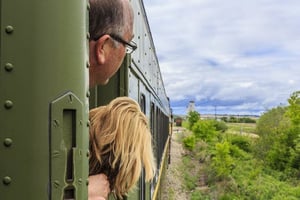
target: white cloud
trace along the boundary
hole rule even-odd
[[[222,103],[222,110],[226,110],[252,113],[284,103],[291,93],[300,89],[299,67],[300,63],[300,0],[246,0],[242,1],[236,0],[191,0],[184,1],[180,0],[144,0],[145,6],[161,68],[167,93],[171,100],[172,104],[176,106],[182,102],[193,100],[200,104],[204,102],[208,104]],[[175,112],[186,113],[183,105],[173,108]]]

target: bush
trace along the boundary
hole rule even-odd
[[[194,150],[196,142],[196,139],[194,135],[189,135],[191,136],[188,136],[183,139],[183,143],[186,148],[192,151],[193,150]]]
[[[230,155],[235,158],[239,159],[246,160],[251,158],[251,156],[237,146],[235,145],[230,145]]]
[[[214,124],[216,131],[218,131],[225,132],[228,128],[228,127],[224,121],[220,121],[214,120]]]
[[[230,145],[226,140],[225,142],[219,143],[218,142],[215,146],[215,149],[213,153],[214,156],[211,163],[212,167],[216,173],[216,177],[221,179],[225,178],[229,176],[234,164],[232,157],[230,155]]]
[[[239,135],[231,135],[230,139],[230,143],[233,145],[235,145],[246,152],[250,153],[251,151],[252,153],[251,139],[247,137]]]
[[[217,135],[218,133],[214,125],[214,121],[210,120],[201,120],[194,124],[193,129],[192,127],[193,134],[194,132],[195,137],[203,140],[207,142],[209,142],[213,140]]]

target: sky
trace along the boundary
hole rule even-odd
[[[287,105],[287,100],[293,92],[300,90],[300,0],[160,0],[143,0],[154,43],[167,95],[170,99],[172,109],[174,114],[186,114],[189,102],[194,100],[197,111],[201,114],[226,114],[249,115],[260,115],[272,108],[281,105]]]

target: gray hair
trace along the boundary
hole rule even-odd
[[[90,5],[89,18],[89,24],[90,40],[96,40],[100,37],[105,34],[112,34],[123,35],[126,30],[127,32],[128,24],[132,19],[132,11],[130,11],[129,18],[127,13],[125,10],[125,5],[124,0],[89,0]]]

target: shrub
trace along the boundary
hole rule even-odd
[[[214,121],[210,120],[201,120],[194,124],[194,125],[192,129],[193,132],[196,137],[197,138],[201,139],[207,142],[209,142],[213,140],[217,135],[218,131],[217,133],[215,126],[214,125]]]
[[[252,152],[251,141],[251,139],[247,137],[239,135],[231,135],[230,140],[231,144],[234,145],[235,145],[246,152]]]
[[[194,135],[189,135],[191,136],[188,136],[183,139],[183,143],[186,148],[192,151],[193,150],[194,150],[196,142],[196,139]]]
[[[230,155],[235,158],[240,159],[247,160],[245,159],[250,159],[251,157],[251,156],[237,146],[235,145],[230,145]]]
[[[216,173],[216,177],[223,179],[224,178],[228,177],[234,165],[234,163],[232,158],[230,155],[230,145],[226,140],[225,142],[219,143],[218,142],[215,146],[214,156],[212,159],[212,164],[211,162],[212,167]]]
[[[224,121],[220,121],[214,120],[214,122],[213,120],[216,131],[218,131],[225,132],[228,128],[228,127]]]

